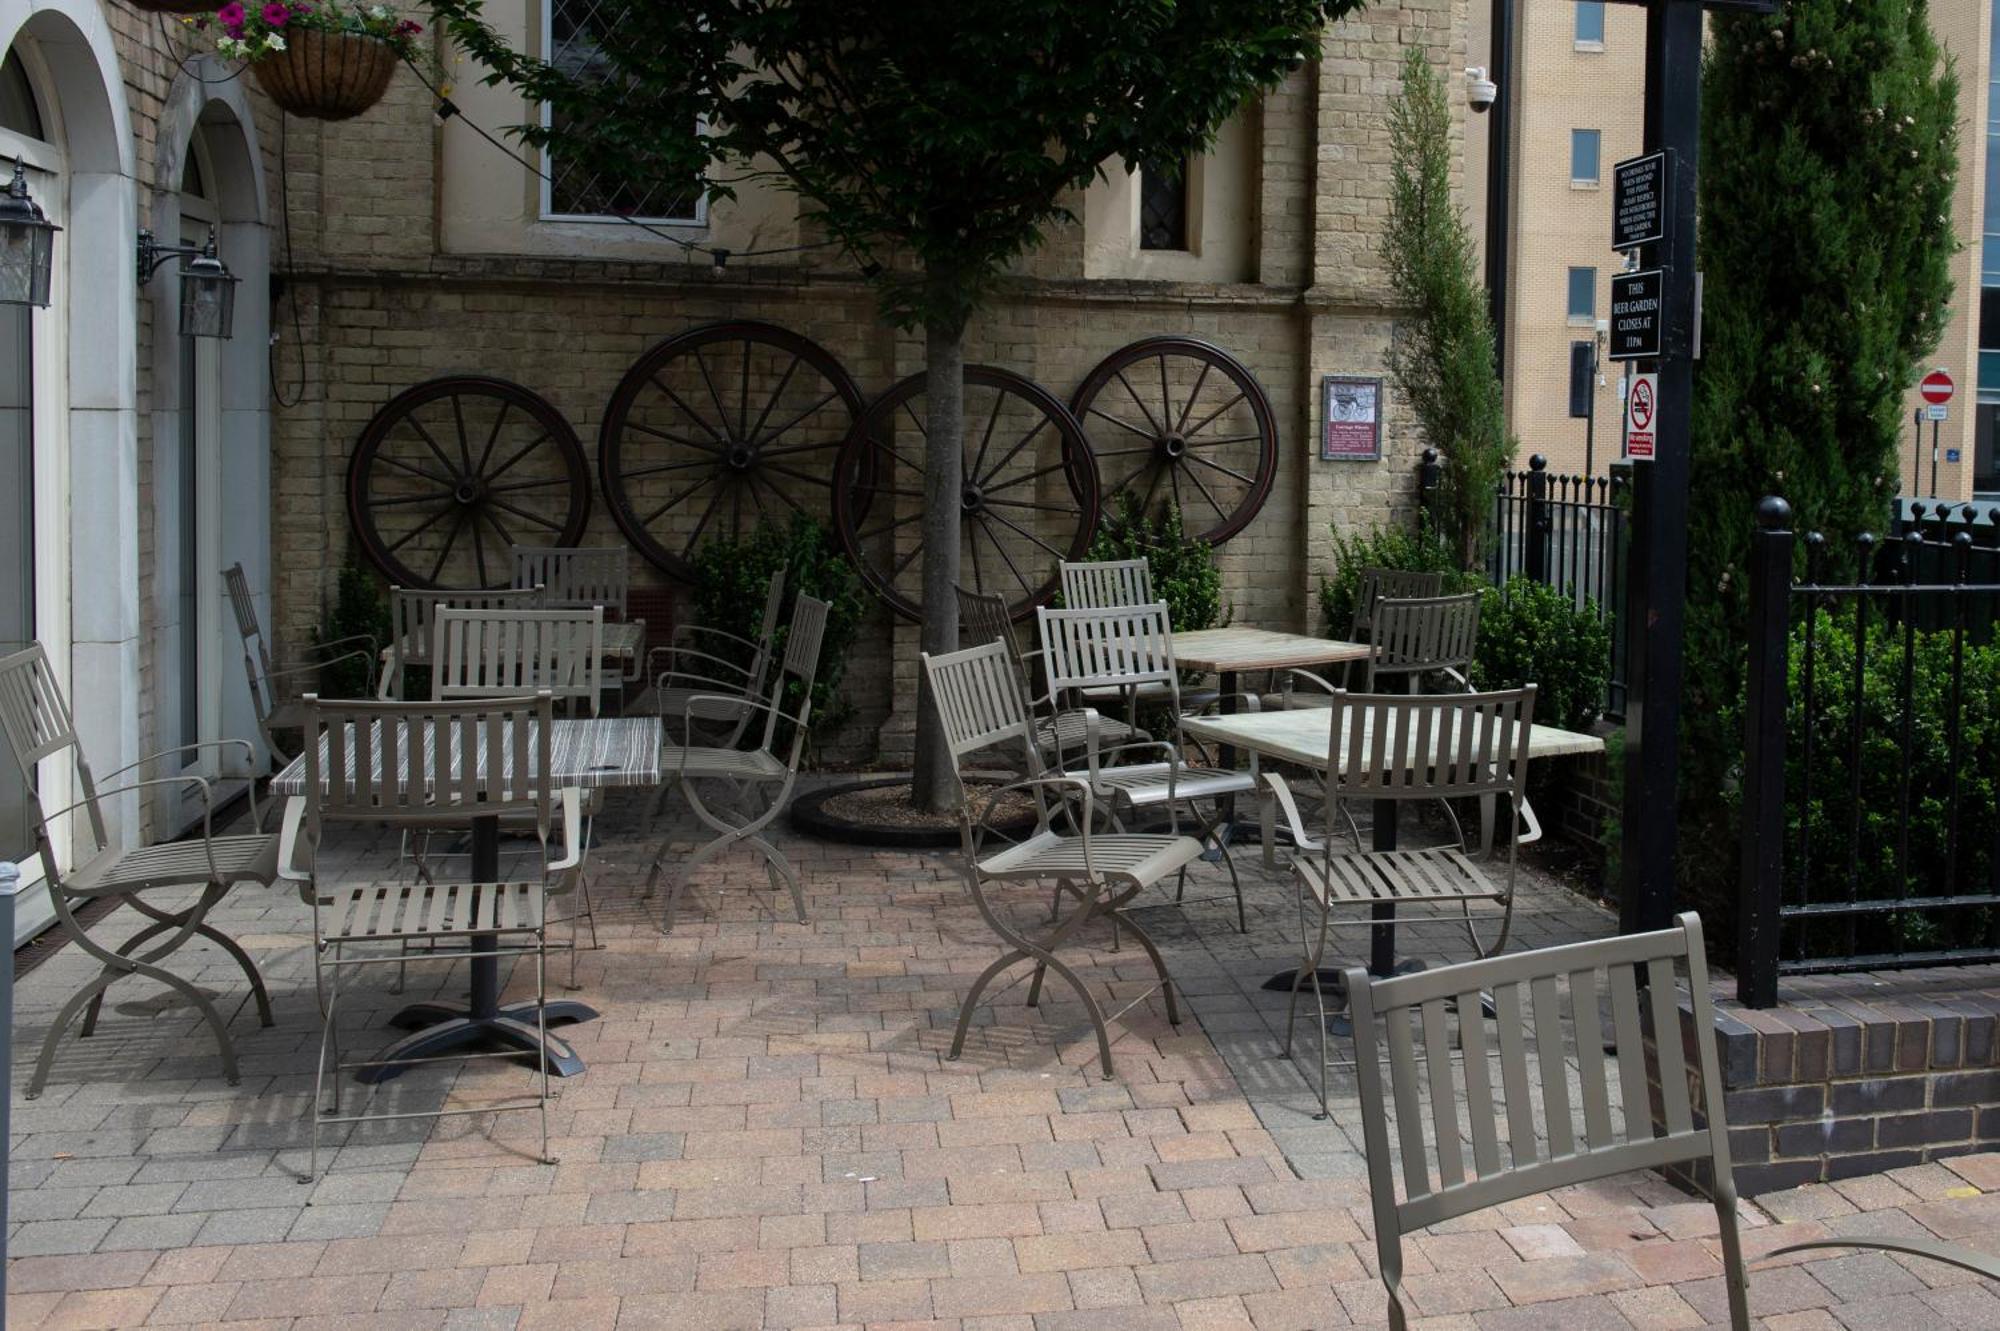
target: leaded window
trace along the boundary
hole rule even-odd
[[[1142,250],[1167,251],[1189,250],[1188,233],[1189,208],[1188,201],[1189,162],[1184,157],[1172,173],[1142,168],[1140,184],[1140,246]]]
[[[557,148],[545,152],[544,214],[553,218],[623,218],[697,225],[705,222],[705,204],[697,181],[681,184],[628,180],[592,169],[587,164],[565,159]],[[569,75],[590,78],[609,78],[612,64],[604,57],[602,0],[544,0],[545,55],[551,64]],[[545,114],[551,127],[559,131],[566,127],[565,117],[551,107]],[[699,126],[689,125],[690,135],[700,133]]]

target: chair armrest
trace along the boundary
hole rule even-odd
[[[271,670],[263,678],[265,682],[307,674],[314,674],[349,660],[358,660],[368,664],[367,687],[371,692],[375,687],[375,674],[373,666],[378,654],[373,651],[355,650],[320,661],[297,664]]]
[[[1299,668],[1287,668],[1280,673],[1283,683],[1282,692],[1289,693],[1295,683],[1305,683],[1327,694],[1336,694],[1342,690],[1317,674]]]
[[[1807,1240],[1774,1249],[1764,1256],[1773,1257],[1812,1249],[1859,1248],[1895,1252],[1922,1257],[1952,1265],[2000,1282],[2000,1258],[1925,1237],[1907,1236],[1842,1236]]]
[[[95,795],[42,814],[44,823],[110,796],[152,788],[193,785],[199,788],[203,801],[202,836],[204,851],[212,882],[221,879],[214,857],[212,819],[214,802],[212,786],[207,779],[197,776],[178,776],[134,781],[97,789]]]
[[[683,658],[702,663],[701,669],[719,668],[742,677],[747,684],[754,674],[749,668],[715,655],[690,649],[669,647],[652,649],[647,655],[647,673],[655,673],[654,658],[662,656],[671,657],[674,663],[657,672],[662,675],[691,673],[677,663]]]
[[[789,713],[769,702],[738,695],[712,694],[696,694],[689,698],[683,708],[683,724],[691,724],[696,705],[712,704],[771,713],[783,720],[789,721],[803,729],[807,722],[808,707],[796,715]]]
[[[976,863],[979,847],[985,833],[992,830],[988,822],[1003,796],[1013,791],[1043,787],[1061,787],[1080,792],[1083,802],[1083,818],[1078,825],[1083,852],[1086,877],[1093,882],[1099,881],[1093,863],[1090,831],[1094,810],[1094,793],[1090,782],[1074,775],[1053,774],[1023,779],[993,788],[978,819],[971,824],[973,855]]]
[[[297,650],[290,659],[291,664],[313,664],[305,659],[310,656],[339,652],[344,656],[358,649],[364,649],[371,658],[381,655],[383,649],[372,634],[355,634],[336,639],[313,643]]]
[[[313,875],[310,867],[297,864],[301,832],[306,805],[305,796],[288,797],[281,821],[279,853],[277,871],[279,878],[298,885],[303,893],[311,882]]]
[[[241,749],[246,759],[254,766],[255,760],[255,747],[246,739],[227,738],[211,741],[198,741],[174,746],[151,754],[102,774],[102,779],[109,780],[174,754],[232,747]],[[249,780],[248,794],[253,825],[262,832],[261,814],[256,793],[256,780],[253,775]]]
[[[1286,778],[1278,773],[1265,772],[1261,776],[1273,794],[1286,822],[1286,828],[1298,849],[1315,854],[1324,848],[1324,843],[1307,831],[1296,798]]]
[[[581,867],[583,856],[582,831],[582,790],[577,787],[564,787],[559,793],[563,841],[563,853],[561,858],[546,865],[545,874],[551,878],[575,873]]]
[[[760,643],[720,628],[696,623],[689,623],[675,626],[670,637],[671,646],[654,650],[673,650],[673,646],[678,646],[684,636],[690,637],[698,633],[704,634],[738,644],[755,651],[762,647]]]

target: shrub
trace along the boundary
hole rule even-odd
[[[1229,623],[1232,614],[1221,601],[1222,580],[1211,543],[1185,535],[1181,513],[1176,505],[1169,503],[1158,517],[1148,518],[1128,491],[1121,495],[1118,510],[1101,524],[1088,553],[1093,561],[1147,560],[1155,596],[1167,604],[1172,628],[1177,632],[1205,629]]]
[[[829,609],[812,696],[811,732],[826,733],[838,727],[853,711],[839,691],[851,649],[867,606],[859,575],[823,524],[797,513],[785,527],[764,521],[745,537],[712,539],[696,552],[694,622],[754,640],[758,636],[768,580],[779,568],[787,569],[786,598],[778,629],[780,654],[792,607],[801,592],[829,602]],[[800,702],[794,685],[784,704],[795,711]],[[748,651],[737,657],[739,664],[748,665]],[[716,650],[716,643],[706,642],[702,650]]]
[[[382,580],[372,569],[364,567],[351,551],[339,571],[333,602],[326,613],[316,642],[328,643],[361,634],[372,638],[378,649],[389,645],[392,632],[390,608]],[[330,698],[357,698],[373,696],[368,684],[370,665],[358,660],[346,660],[325,666],[318,673],[318,692]],[[379,660],[372,665],[379,669]]]
[[[1473,680],[1482,689],[1507,689],[1533,682],[1537,687],[1536,718],[1543,723],[1573,730],[1587,730],[1601,712],[1609,677],[1610,631],[1592,601],[1579,606],[1570,595],[1518,574],[1502,588],[1484,588]]]
[[[1991,879],[1999,822],[1994,807],[2000,782],[2000,645],[1966,646],[1959,703],[1958,834],[1956,863],[1947,865],[1952,776],[1952,634],[1916,631],[1910,661],[1912,690],[1907,753],[1904,747],[1902,693],[1905,652],[1902,633],[1873,622],[1862,664],[1858,752],[1854,742],[1856,646],[1852,612],[1816,611],[1810,660],[1815,683],[1810,711],[1804,684],[1808,655],[1804,623],[1794,627],[1788,663],[1786,900],[1844,900],[1851,889],[1862,900],[1980,891]],[[1982,908],[1900,912],[1888,917],[1861,917],[1860,929],[1886,929],[1877,942],[1862,940],[1861,952],[1982,945],[1990,940],[1991,910]],[[1846,924],[1814,925],[1814,941],[1847,950]],[[1900,827],[1906,778],[1910,784],[1906,860]],[[1811,740],[1810,792],[1805,752]]]
[[[1464,572],[1449,546],[1433,532],[1414,533],[1400,528],[1388,528],[1351,538],[1335,533],[1335,570],[1330,578],[1322,578],[1318,591],[1323,630],[1329,638],[1342,639],[1351,638],[1357,588],[1361,571],[1370,567],[1414,571],[1443,572],[1447,592],[1461,592],[1485,585],[1478,575]]]

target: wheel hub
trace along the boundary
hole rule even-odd
[[[1156,442],[1156,450],[1163,459],[1174,462],[1184,456],[1188,448],[1187,439],[1176,431],[1160,437]]]
[[[461,505],[472,505],[480,499],[483,488],[477,478],[468,477],[458,482],[453,491],[454,499]]]
[[[961,502],[962,513],[973,514],[979,512],[983,507],[984,501],[983,492],[979,486],[975,484],[968,483],[962,487]]]
[[[740,472],[749,470],[755,464],[756,458],[755,450],[743,444],[731,444],[725,455],[727,465],[734,470]]]

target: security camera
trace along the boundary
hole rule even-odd
[[[1484,113],[1492,107],[1497,99],[1498,89],[1496,84],[1488,75],[1487,69],[1481,65],[1465,69],[1468,102],[1473,112]]]

